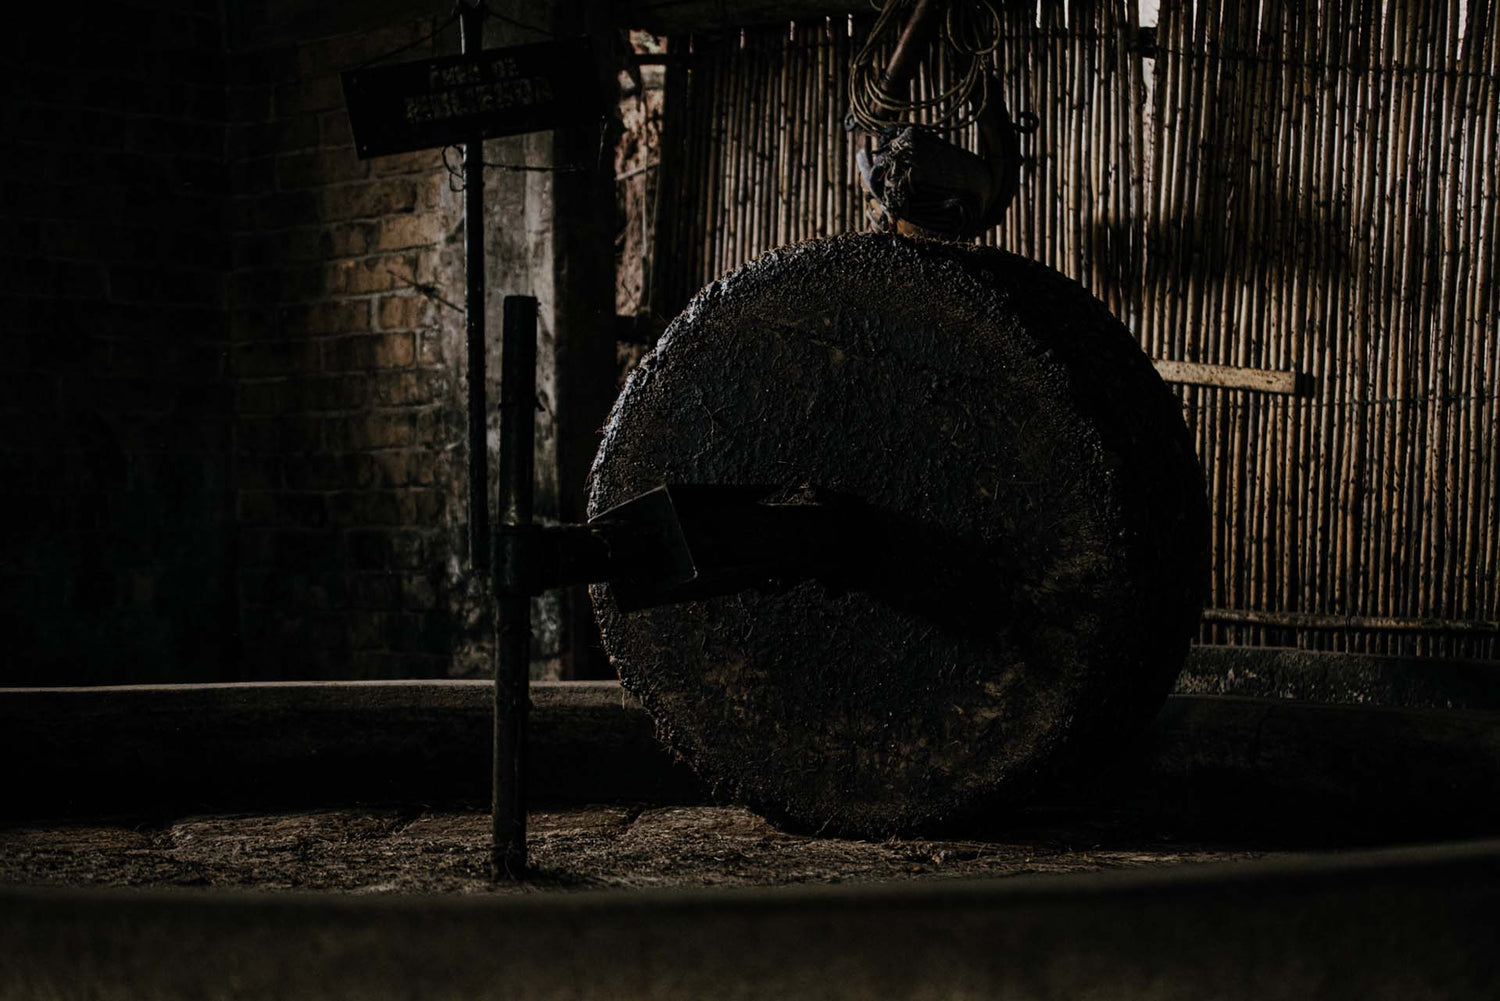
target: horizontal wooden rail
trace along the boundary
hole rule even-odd
[[[1153,362],[1159,375],[1167,382],[1242,389],[1289,395],[1298,394],[1299,376],[1297,372],[1205,364],[1154,358]]]
[[[1203,620],[1210,623],[1304,629],[1354,629],[1401,632],[1438,632],[1482,634],[1500,633],[1500,621],[1486,620],[1463,620],[1285,612],[1222,608],[1204,609]]]

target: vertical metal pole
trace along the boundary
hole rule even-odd
[[[517,583],[529,575],[515,563],[523,557],[523,535],[506,529],[531,525],[532,519],[536,398],[537,299],[525,296],[506,296],[504,300],[500,406],[501,430],[499,504],[501,553],[497,576],[499,624],[494,695],[494,729],[492,787],[492,875],[496,878],[521,878],[525,869],[526,814],[524,780],[524,757],[529,696],[531,598]]]
[[[483,137],[475,134],[465,144],[463,179],[465,199],[465,239],[467,363],[468,379],[469,525],[470,560],[473,570],[481,572],[488,570],[491,563],[490,520],[488,506],[488,475],[484,247],[484,194]],[[479,0],[465,0],[461,13],[462,51],[465,55],[479,53],[483,48],[482,27],[485,11]]]

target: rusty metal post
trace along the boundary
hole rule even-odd
[[[946,5],[938,0],[918,0],[901,34],[881,79],[881,87],[892,101],[906,101],[910,81],[915,75],[921,59],[939,29]]]
[[[524,566],[526,529],[532,522],[536,396],[537,300],[528,296],[505,296],[502,335],[500,416],[499,555],[496,568],[498,615],[497,655],[495,668],[492,793],[492,877],[520,879],[525,870],[526,811],[524,781],[524,759],[529,691],[531,598],[524,584],[530,569]]]
[[[482,572],[489,570],[491,556],[490,523],[488,505],[488,475],[484,245],[484,193],[483,138],[477,133],[466,142],[463,163],[465,214],[466,327],[468,388],[469,516],[470,563],[473,571]],[[487,11],[479,0],[464,0],[461,11],[461,51],[466,55],[479,53],[483,48],[482,25]]]

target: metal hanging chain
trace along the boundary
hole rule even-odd
[[[1003,21],[992,0],[952,0],[947,6],[941,26],[942,41],[964,67],[955,84],[930,98],[910,100],[891,95],[885,85],[880,51],[898,35],[919,0],[884,0],[871,32],[852,62],[849,78],[850,112],[855,124],[869,132],[880,133],[900,123],[919,124],[911,120],[927,111],[933,119],[919,126],[930,130],[948,132],[962,130],[975,122],[989,100],[990,79],[985,58],[999,48]]]

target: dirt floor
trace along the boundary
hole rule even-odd
[[[1005,876],[1260,858],[1273,852],[1176,842],[1099,823],[1040,824],[997,841],[930,840],[850,841],[787,834],[743,809],[727,807],[658,807],[597,806],[535,811],[530,818],[532,876],[525,889],[740,886]],[[359,808],[310,812],[187,817],[162,824],[106,822],[0,825],[0,883],[84,886],[189,886],[358,892],[487,892],[496,889],[487,879],[488,817],[482,813]]]

